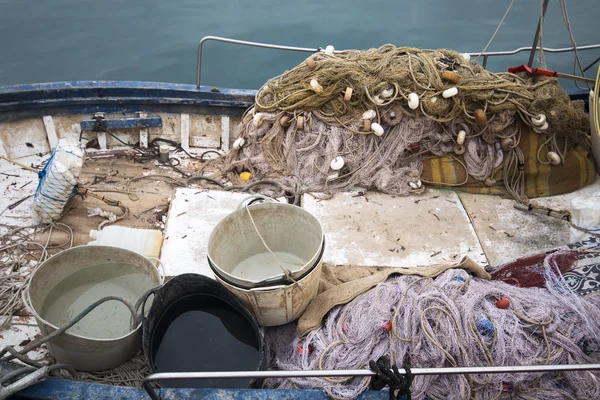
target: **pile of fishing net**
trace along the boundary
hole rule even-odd
[[[391,278],[343,306],[336,307],[328,314],[321,327],[298,339],[294,324],[269,329],[266,334],[268,357],[267,370],[369,369],[369,360],[376,360],[385,355],[401,367],[406,361],[412,368],[600,363],[600,309],[592,299],[586,300],[572,291],[561,277],[556,262],[557,254],[551,254],[544,260],[545,288],[519,288],[500,282],[472,278],[463,270],[451,269],[435,278],[426,278],[404,275]],[[411,387],[412,399],[600,399],[599,371],[471,375],[416,376]],[[352,399],[369,387],[369,377],[345,378],[298,378],[265,380],[265,386],[271,388],[322,389],[335,398]]]
[[[495,74],[486,70],[467,56],[450,50],[429,50],[385,45],[377,49],[333,53],[319,52],[291,70],[270,80],[257,92],[255,104],[243,117],[233,150],[227,155],[225,167],[231,179],[244,170],[251,172],[256,179],[275,179],[293,193],[318,192],[333,193],[357,187],[401,195],[422,190],[421,173],[423,159],[451,154],[459,158],[470,175],[483,184],[495,186],[494,169],[504,168],[504,184],[515,197],[524,197],[522,192],[524,156],[518,146],[523,129],[530,126],[545,139],[537,154],[538,162],[560,164],[570,146],[588,143],[589,123],[581,102],[572,102],[555,78],[506,73]]]

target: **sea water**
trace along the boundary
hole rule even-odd
[[[70,321],[91,304],[103,297],[110,296],[121,297],[132,305],[149,289],[156,285],[153,277],[148,274],[140,273],[139,269],[132,265],[116,263],[108,263],[88,267],[78,271],[59,282],[50,292],[43,303],[41,317],[59,328]],[[110,300],[100,305],[66,332],[91,338],[104,339],[110,339],[123,336],[131,331],[131,311],[122,303],[114,300]]]
[[[151,346],[154,357],[154,372],[191,372],[256,370],[260,362],[258,335],[253,326],[247,318],[226,302],[214,296],[203,294],[195,294],[186,296],[178,300],[167,309],[158,323],[153,336]],[[246,388],[251,380],[212,379],[214,380],[178,381],[170,381],[162,382],[163,386],[170,387],[231,388]]]
[[[283,273],[282,269],[271,253],[265,252],[251,256],[239,263],[230,273],[230,274],[241,278],[258,281],[274,276],[280,275]],[[274,252],[284,269],[293,272],[300,270],[304,266],[306,262],[299,257],[293,254],[284,252]]]

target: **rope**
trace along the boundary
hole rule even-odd
[[[275,260],[280,268],[283,272],[287,280],[296,284],[297,284],[300,289],[303,290],[302,284],[295,280],[292,275],[290,270],[284,268],[281,262],[275,254],[266,243],[257,226],[255,222],[248,206],[245,207],[245,208],[252,224],[263,245],[272,256]]]
[[[560,0],[561,13],[566,27],[567,28],[572,46],[574,49],[574,55],[575,53],[573,68],[573,74],[576,75],[576,66],[578,66],[581,73],[584,78],[585,76],[585,72],[580,59],[577,47],[574,36],[572,31],[567,9],[567,5],[565,0]],[[585,82],[588,90],[592,89],[589,84],[590,83]],[[584,89],[579,86],[577,80],[574,84],[580,89]]]
[[[403,367],[406,372],[405,374],[400,374],[396,365],[391,363],[389,357],[383,356],[376,361],[371,360],[369,363],[370,369],[377,374],[371,378],[370,388],[378,391],[383,389],[385,386],[389,386],[389,400],[398,400],[402,398],[402,396],[406,396],[406,400],[411,400],[411,396],[410,387],[412,383],[413,377],[408,364],[406,362]]]
[[[503,23],[513,5],[515,0],[511,0],[511,2],[508,7],[504,15],[498,25],[492,36],[484,48],[480,53],[475,59],[475,60],[479,58],[488,48],[493,41],[495,37]]]

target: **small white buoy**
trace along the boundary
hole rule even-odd
[[[335,50],[334,46],[330,45],[327,45],[325,49],[325,53],[328,55],[333,55]]]
[[[382,136],[384,133],[384,129],[380,124],[376,123],[372,123],[371,126],[372,131],[373,129],[374,134],[378,136]]]
[[[363,113],[362,118],[364,120],[371,120],[376,117],[376,111],[374,110],[368,110]]]
[[[531,120],[532,124],[539,127],[543,126],[546,121],[546,116],[543,114],[539,114],[535,117],[532,117]]]
[[[431,103],[436,103],[438,99],[435,95],[434,97],[433,97],[430,99]]]
[[[381,97],[386,98],[386,99],[392,97],[394,93],[394,90],[392,89],[385,89],[380,93]]]
[[[454,96],[458,94],[458,89],[455,87],[451,88],[450,88],[443,91],[442,96],[445,98],[449,98]]]
[[[560,164],[561,160],[561,157],[555,152],[551,151],[547,153],[547,157],[550,162],[552,165],[556,165]]]
[[[466,131],[462,130],[460,130],[458,134],[456,143],[460,146],[462,146],[464,143],[466,136]]]
[[[262,113],[255,113],[253,117],[253,121],[255,125],[257,127],[261,125],[264,117],[264,114]]]
[[[414,93],[410,93],[408,97],[408,105],[410,109],[417,109],[419,105],[419,98],[417,94],[417,93],[412,92]]]
[[[420,187],[416,184],[418,183],[413,182],[409,182],[409,186],[413,189],[417,189]]]
[[[382,99],[381,99],[379,95],[375,95],[374,97],[373,95],[373,99],[376,104],[380,105],[384,104],[385,101]]]
[[[336,172],[335,173],[328,175],[326,179],[328,181],[334,180],[338,178],[339,178],[339,174],[340,173]]]
[[[549,125],[547,121],[546,121],[542,124],[544,125],[539,126],[538,130],[539,129],[541,131],[546,131],[549,127]]]
[[[463,59],[467,62],[469,62],[471,58],[471,57],[469,53],[462,53],[460,54]]]
[[[422,183],[420,179],[416,182],[418,188],[421,188],[422,187]]]
[[[310,86],[313,91],[318,94],[322,92],[323,91],[323,87],[320,85],[316,79],[311,79],[310,82]]]
[[[344,165],[345,163],[343,157],[339,156],[336,156],[330,163],[331,170],[332,169],[336,171],[340,170]]]
[[[243,138],[238,138],[233,144],[233,149],[238,149],[245,145],[245,139]]]

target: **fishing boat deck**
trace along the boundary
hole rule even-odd
[[[569,243],[569,225],[566,221],[527,213],[514,208],[514,200],[495,196],[471,194],[443,189],[428,189],[424,194],[405,197],[391,196],[374,192],[357,192],[341,193],[328,200],[321,200],[305,194],[302,205],[322,222],[328,243],[328,249],[325,261],[332,265],[349,266],[415,266],[454,260],[465,255],[482,264],[498,265],[527,254]],[[247,194],[220,191],[210,184],[194,184],[194,188],[183,188],[184,178],[174,169],[160,165],[156,162],[138,163],[133,161],[130,152],[123,150],[88,153],[80,181],[86,187],[122,202],[129,208],[129,215],[116,223],[121,226],[165,230],[165,240],[161,253],[168,258],[170,253],[183,251],[187,248],[203,251],[194,242],[206,243],[213,226],[225,215],[232,211]],[[32,225],[29,214],[37,183],[35,174],[0,160],[0,211],[26,197],[25,201],[1,214],[2,223],[11,226]],[[120,211],[88,196],[84,201],[78,198],[60,221],[73,229],[73,246],[84,245],[91,241],[88,231],[96,229],[104,219],[100,217],[88,217],[88,208],[99,207],[119,215]],[[600,191],[600,179],[593,184],[570,194],[534,199],[535,204],[556,209],[568,209],[571,199]],[[182,265],[172,267],[170,276],[186,272],[198,272],[198,263],[205,264],[205,257],[189,254],[193,258]],[[203,163],[187,157],[178,168],[193,175]],[[21,159],[28,165],[39,166],[49,156]],[[62,239],[57,231],[50,244],[60,244]],[[163,260],[169,269],[169,260]]]
[[[468,256],[482,265],[499,265],[527,254],[569,243],[569,223],[554,218],[529,214],[515,209],[513,200],[492,196],[468,194],[450,190],[428,189],[423,195],[396,197],[373,192],[354,192],[339,194],[328,200],[319,200],[305,194],[302,205],[322,222],[327,240],[325,263],[341,266],[415,266],[459,261],[462,256]],[[154,161],[142,164],[133,161],[129,150],[89,152],[80,180],[85,186],[122,202],[129,208],[129,216],[116,223],[122,226],[163,230],[165,238],[161,256],[168,277],[188,272],[212,275],[206,263],[206,246],[211,230],[221,218],[233,211],[247,194],[219,191],[208,183],[184,188],[182,175],[173,169],[159,165]],[[0,161],[0,211],[21,199],[28,198],[12,209],[7,209],[0,217],[0,222],[10,226],[27,226],[32,224],[29,214],[37,183],[35,174]],[[120,214],[119,210],[108,206],[96,199],[89,197],[84,200],[77,199],[61,220],[73,230],[73,246],[84,245],[91,241],[88,233],[106,219],[88,216],[88,207],[98,207]],[[39,335],[35,320],[24,310],[13,318],[13,326],[0,335],[0,343],[23,343]],[[596,179],[595,183],[574,193],[535,200],[537,204],[557,209],[568,208],[572,198],[600,191],[600,180]],[[50,239],[51,252],[59,251],[67,238],[67,233],[55,230]],[[203,163],[188,158],[181,160],[180,169],[191,174],[196,173]],[[40,166],[48,156],[20,159],[27,165]],[[36,358],[45,355],[44,349],[29,355]],[[33,239],[44,244],[48,238],[42,235]]]

